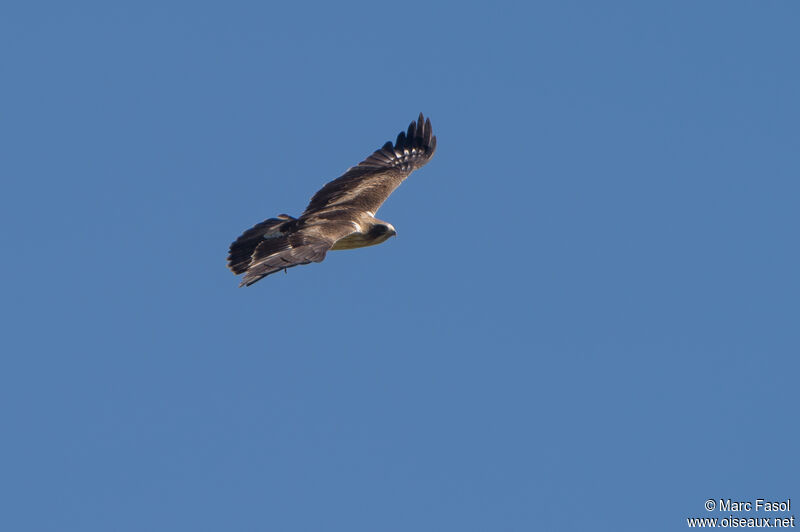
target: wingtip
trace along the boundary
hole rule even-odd
[[[359,166],[380,167],[401,167],[409,172],[426,164],[432,155],[435,148],[435,138],[432,134],[432,128],[430,118],[426,118],[423,113],[420,113],[417,120],[411,122],[406,130],[399,133],[394,143],[386,142],[380,149],[376,151],[359,164]]]
[[[432,138],[432,125],[429,117],[426,118],[422,112],[420,112],[417,120],[410,123],[407,130],[406,136],[406,140],[411,143],[415,147],[423,147],[431,144],[430,143]]]
[[[417,135],[417,125],[415,121],[412,121],[409,125],[407,130],[406,137],[413,145],[415,139]]]

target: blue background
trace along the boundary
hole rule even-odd
[[[795,2],[704,2],[392,3],[136,2],[17,3],[0,16],[2,185],[2,366],[0,373],[0,529],[12,531],[384,531],[685,530],[687,516],[728,516],[703,510],[705,499],[800,498],[798,443],[800,296],[798,239],[800,83],[800,9]],[[377,216],[394,224],[400,235],[378,247],[329,254],[324,263],[295,268],[242,290],[224,264],[229,243],[250,225],[279,213],[299,214],[315,191],[402,130],[422,111],[431,117],[440,146],[434,159],[396,191]]]

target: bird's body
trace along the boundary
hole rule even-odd
[[[236,274],[246,274],[240,284],[247,287],[268,275],[298,265],[323,261],[328,250],[352,249],[379,244],[397,233],[392,225],[376,218],[375,213],[393,191],[411,172],[427,163],[436,151],[436,138],[432,134],[431,123],[420,114],[418,121],[411,123],[407,131],[399,134],[394,146],[390,141],[356,166],[351,168],[340,177],[328,183],[313,196],[307,208],[298,219],[284,214],[260,223],[244,232],[230,247],[227,266]]]

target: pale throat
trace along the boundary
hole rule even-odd
[[[330,249],[333,250],[354,249],[376,245],[382,243],[391,237],[396,235],[396,231],[392,225],[384,222],[373,225],[367,232],[361,232],[364,228],[358,227],[359,231],[346,236],[338,240]]]

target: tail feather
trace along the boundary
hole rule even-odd
[[[266,276],[298,265],[304,265],[313,262],[321,262],[325,257],[327,250],[332,246],[330,242],[323,240],[315,240],[290,243],[287,238],[286,246],[276,251],[268,252],[262,250],[267,242],[262,242],[254,254],[253,260],[239,286],[249,286]]]
[[[274,218],[268,219],[254,226],[246,231],[231,244],[227,261],[228,267],[237,275],[245,272],[254,259],[254,255],[258,249],[262,257],[279,251],[288,247],[288,240],[285,234],[286,225],[296,220],[292,217],[284,214]]]

